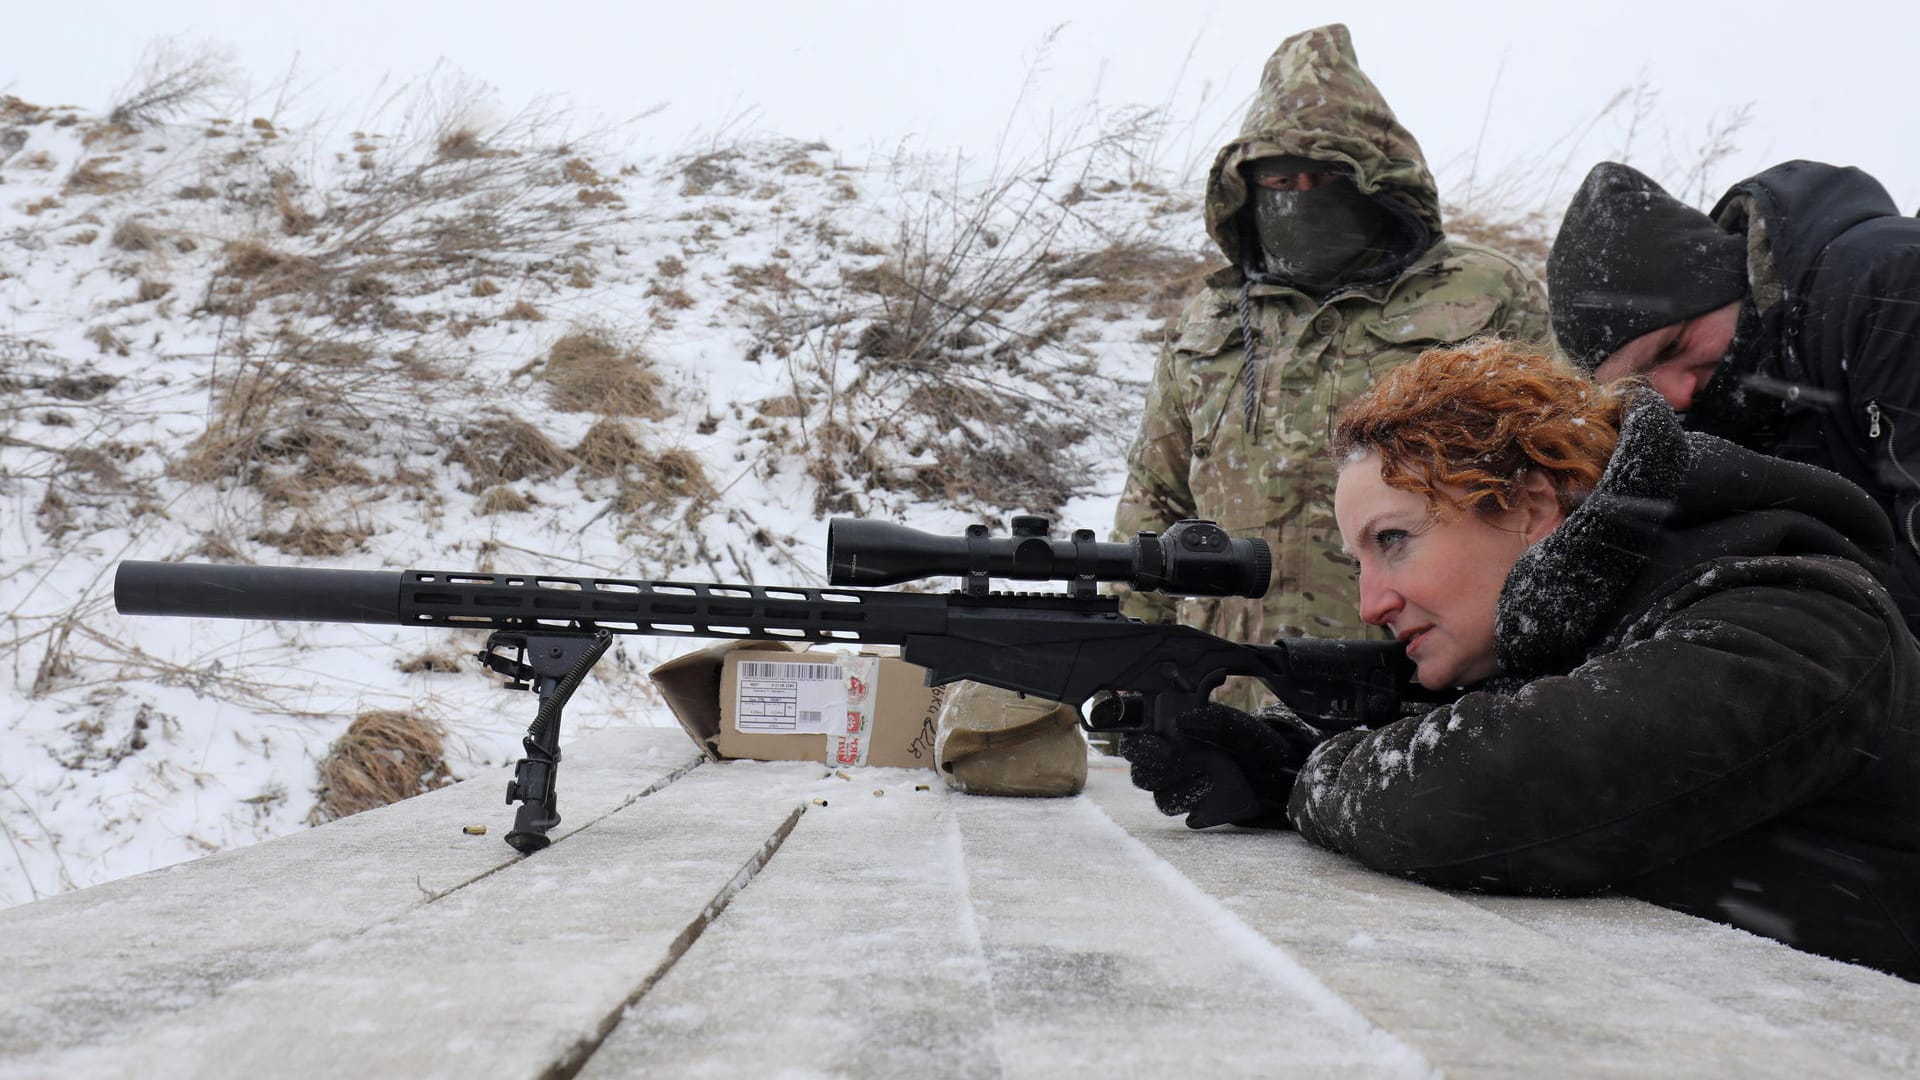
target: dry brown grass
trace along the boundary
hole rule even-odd
[[[570,453],[578,463],[583,477],[602,478],[625,476],[633,469],[650,464],[652,459],[647,449],[622,420],[604,417],[595,423]]]
[[[447,463],[463,466],[471,480],[461,490],[481,492],[501,484],[549,479],[562,473],[575,464],[573,457],[532,424],[514,417],[495,416],[464,426],[455,437],[446,457]]]
[[[305,514],[296,515],[294,523],[287,529],[260,532],[250,538],[256,542],[268,545],[286,554],[311,557],[338,557],[360,550],[370,534],[363,528],[356,526],[338,527]]]
[[[548,405],[564,412],[589,412],[607,416],[660,417],[665,411],[661,398],[661,381],[651,360],[636,349],[622,345],[609,330],[587,329],[564,336],[552,346],[539,376],[548,383]]]
[[[455,780],[445,759],[446,729],[438,721],[413,713],[390,710],[371,710],[358,715],[320,763],[316,803],[307,817],[309,824],[317,825],[386,805],[452,784]]]
[[[112,167],[121,159],[116,155],[106,155],[85,160],[71,172],[63,183],[62,190],[65,195],[100,195],[132,189],[139,182],[137,173],[119,170]]]
[[[1121,240],[1097,251],[1061,259],[1047,268],[1047,277],[1061,286],[1060,299],[1080,310],[1075,315],[1107,315],[1145,311],[1146,317],[1160,322],[1178,313],[1181,303],[1218,262],[1199,253],[1138,240]]]
[[[383,357],[361,341],[338,338],[310,338],[287,332],[277,341],[220,369],[209,385],[212,407],[205,429],[167,463],[167,474],[190,483],[245,484],[264,496],[252,534],[286,552],[336,554],[354,550],[371,532],[367,523],[342,523],[352,509],[387,491],[423,491],[428,479],[406,469],[387,448],[411,442],[429,443],[436,437],[435,418],[418,407],[425,388],[442,375],[412,352]]]
[[[631,470],[623,477],[614,502],[615,511],[627,518],[647,520],[685,500],[706,501],[715,497],[715,491],[697,454],[683,448],[671,448],[653,455],[638,468]]]
[[[530,512],[534,504],[528,496],[507,485],[497,485],[484,490],[477,504],[476,511],[483,515],[513,514]]]
[[[165,235],[144,220],[136,217],[130,217],[123,220],[115,229],[109,241],[117,249],[130,252],[150,252],[160,247]]]
[[[469,655],[449,647],[440,647],[421,652],[395,662],[395,670],[406,674],[429,673],[458,673],[466,669],[465,659]]]
[[[88,330],[85,337],[96,345],[101,353],[110,353],[125,357],[130,354],[129,342],[119,333],[110,326],[103,324],[97,324]]]
[[[283,296],[293,296],[305,303],[325,294],[328,275],[312,258],[276,248],[258,239],[244,239],[227,243],[223,249],[223,262],[210,285],[201,313],[239,316],[248,314],[262,302]]]

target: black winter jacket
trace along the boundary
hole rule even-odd
[[[1294,787],[1288,816],[1308,840],[1430,884],[1498,892],[1561,895],[1613,890],[1920,981],[1920,648],[1872,571],[1892,545],[1887,520],[1861,491],[1831,473],[1745,450],[1709,435],[1684,433],[1666,405],[1647,394],[1630,409],[1619,445],[1596,492],[1516,564],[1501,595],[1496,642],[1503,673],[1444,708],[1379,729],[1336,734],[1313,752]]]
[[[1898,548],[1885,581],[1913,629],[1920,633],[1920,269],[1920,220],[1903,216],[1882,185],[1861,170],[1794,160],[1767,170],[1729,189],[1712,212],[1722,226],[1748,236],[1750,284],[1759,322],[1759,346],[1731,376],[1758,374],[1764,387],[1786,398],[1784,431],[1761,434],[1721,433],[1755,449],[1838,472],[1866,490],[1894,523]]]

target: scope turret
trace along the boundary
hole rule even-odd
[[[851,518],[833,518],[828,525],[829,582],[838,586],[889,585],[933,576],[960,576],[974,583],[990,578],[1081,582],[1117,581],[1136,589],[1173,595],[1261,597],[1268,590],[1272,558],[1264,540],[1231,537],[1213,521],[1179,520],[1162,534],[1143,531],[1125,543],[1095,541],[1090,530],[1079,530],[1069,539],[1050,538],[1048,519],[1024,515],[1013,518],[1011,536],[993,537],[985,525],[972,525],[963,536],[942,536],[893,523]]]

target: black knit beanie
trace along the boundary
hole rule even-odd
[[[1590,171],[1568,208],[1550,254],[1547,269],[1550,314],[1555,337],[1570,359],[1589,372],[1625,343],[1645,333],[1709,312],[1745,296],[1747,289],[1745,237],[1722,230],[1710,217],[1674,198],[1648,177],[1623,163],[1603,162]]]

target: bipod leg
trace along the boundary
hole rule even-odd
[[[560,759],[559,738],[563,709],[590,669],[611,645],[612,633],[599,629],[591,633],[498,631],[492,634],[478,658],[489,668],[508,677],[508,688],[534,691],[539,697],[538,713],[522,742],[525,754],[508,786],[506,803],[519,802],[513,829],[506,835],[506,842],[525,855],[544,849],[551,843],[548,832],[559,823],[556,786],[557,769]],[[501,652],[502,648],[514,650],[512,657]]]

